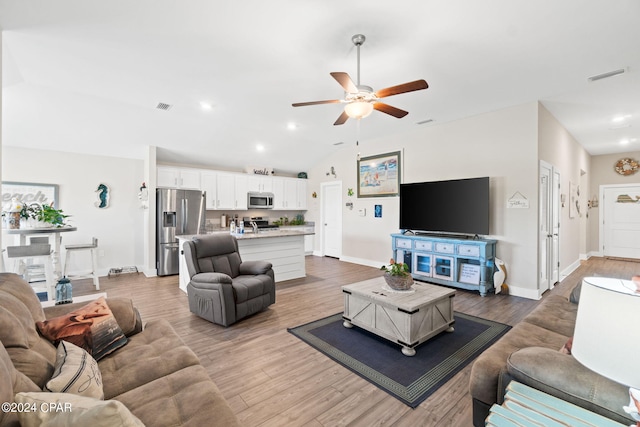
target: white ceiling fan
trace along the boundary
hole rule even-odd
[[[340,84],[345,91],[345,99],[305,102],[291,104],[295,107],[324,104],[340,103],[345,105],[344,110],[333,125],[342,125],[350,118],[360,119],[369,116],[374,109],[398,118],[406,116],[408,112],[379,101],[380,99],[399,94],[420,90],[427,89],[429,84],[424,80],[418,80],[382,89],[374,92],[372,87],[360,84],[360,47],[366,39],[364,35],[358,33],[352,37],[352,41],[357,48],[357,84],[353,82],[350,76],[345,72],[330,72],[331,76]]]

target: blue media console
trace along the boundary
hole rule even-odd
[[[407,263],[414,279],[443,285],[472,290],[478,290],[482,297],[494,289],[493,282],[494,262],[497,241],[492,239],[466,238],[426,234],[413,234],[409,232],[405,234],[400,233],[392,234],[392,248],[394,261]]]

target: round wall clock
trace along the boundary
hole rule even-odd
[[[637,172],[640,166],[638,161],[630,158],[623,158],[615,163],[614,170],[619,174],[625,176],[631,175]]]

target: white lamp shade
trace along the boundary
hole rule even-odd
[[[358,101],[354,101],[346,105],[344,109],[348,116],[351,118],[359,119],[364,118],[370,115],[374,109],[372,104],[368,102]]]
[[[571,354],[584,366],[618,383],[635,388],[640,388],[640,370],[638,360],[640,353],[640,293],[635,292],[636,287],[633,281],[595,277],[588,277],[583,280],[581,289]]]

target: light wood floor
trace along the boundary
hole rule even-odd
[[[266,310],[227,328],[215,325],[189,313],[186,295],[178,290],[178,276],[147,278],[142,274],[128,274],[100,280],[101,289],[111,297],[128,297],[133,299],[144,321],[159,318],[167,318],[189,347],[195,351],[243,424],[247,426],[412,426],[471,426],[471,399],[468,393],[469,365],[414,410],[410,408],[326,357],[286,331],[290,327],[306,323],[342,311],[343,299],[340,289],[342,285],[378,276],[382,273],[374,268],[311,256],[307,258],[307,278],[278,283],[276,303]],[[454,310],[512,325],[516,324],[540,302],[501,294],[483,298],[474,292],[458,290],[454,302]],[[599,258],[592,258],[542,298],[551,293],[567,294],[584,276],[599,276],[627,278],[640,273],[640,263]],[[74,285],[74,295],[93,293],[90,281],[76,281]]]

